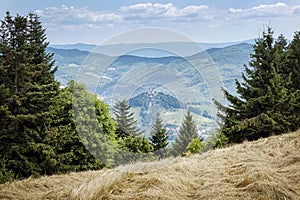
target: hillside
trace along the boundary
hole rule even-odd
[[[223,199],[300,199],[300,131],[287,134],[263,139],[252,142],[246,142],[223,149],[213,150],[197,156],[168,159],[150,163],[140,163],[119,167],[115,169],[107,169],[103,170],[77,173],[71,173],[67,175],[57,175],[35,179],[31,178],[26,180],[9,183],[0,186],[0,198],[3,199]]]
[[[153,105],[153,104],[157,105],[161,108],[168,109],[176,108],[180,108],[183,106],[180,102],[179,100],[172,96],[161,92],[149,91],[151,92],[145,92],[138,95],[129,99],[128,102],[131,107],[147,107],[145,108],[146,110],[148,106],[149,108],[149,104]]]
[[[149,87],[159,92],[168,93],[173,96],[184,105],[191,105],[190,107],[198,124],[198,129],[205,132],[208,132],[215,129],[216,125],[214,118],[216,112],[212,99],[212,94],[219,94],[222,85],[231,93],[235,94],[235,79],[240,80],[244,69],[243,65],[247,63],[249,59],[249,55],[252,51],[252,45],[245,43],[240,43],[220,48],[212,48],[185,58],[173,56],[163,57],[144,57],[129,55],[124,55],[117,57],[112,57],[97,53],[88,54],[90,52],[73,49],[56,49],[49,46],[48,51],[54,53],[54,57],[59,68],[55,75],[56,79],[64,86],[72,79],[84,81],[88,88],[94,88],[94,82],[98,83],[97,87],[94,92],[98,94],[105,102],[113,102],[111,98],[119,99],[123,98],[128,99],[148,91]],[[161,113],[164,118],[164,123],[175,129],[181,124],[183,115],[187,110],[176,109],[167,111]],[[153,110],[153,114],[149,114],[148,109],[142,111],[140,107],[132,106],[135,114],[141,128],[149,127],[154,120],[155,114],[158,111]],[[197,70],[187,61],[202,60],[211,64],[215,62],[216,66],[215,70],[220,72],[220,76],[215,75],[219,73],[210,74],[211,68],[206,68],[207,63],[196,64]],[[82,69],[81,65],[90,67]],[[122,45],[114,45],[114,47],[121,47]],[[212,118],[205,117],[205,113]]]
[[[222,77],[224,81],[225,87],[229,87],[233,83],[236,78],[240,80],[241,74],[243,71],[243,65],[248,63],[249,58],[249,54],[252,53],[252,45],[245,43],[241,43],[219,48],[211,48],[206,51],[217,64],[219,68]],[[54,57],[59,68],[55,75],[58,81],[60,81],[62,85],[66,85],[68,81],[75,78],[78,68],[82,64],[89,53],[88,51],[78,50],[79,49],[78,45],[73,46],[65,45],[52,45],[54,46],[47,49],[49,53],[54,53]],[[124,55],[114,59],[109,58],[115,60],[113,65],[122,66],[131,66],[137,64],[141,65],[145,65],[151,63],[166,65],[170,63],[175,61],[179,61],[184,62],[182,58],[174,56],[162,57],[156,58],[152,58],[136,56],[128,55]],[[105,59],[109,56],[98,54],[101,58]],[[199,53],[186,58],[190,59],[193,57],[197,57]],[[233,92],[232,88],[229,88],[231,92]],[[72,49],[67,49],[67,48],[75,47]]]

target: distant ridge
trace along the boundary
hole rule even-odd
[[[89,51],[85,51],[77,49],[63,49],[51,47],[48,47],[47,50],[49,52],[51,52],[58,55],[65,57],[83,56],[87,56],[90,52]]]
[[[125,52],[126,52],[133,47],[137,48],[137,49],[142,45],[140,44],[120,44],[104,45],[100,47],[102,48],[97,48],[101,46],[93,44],[78,43],[74,43],[76,44],[51,44],[48,46],[57,49],[78,49],[78,50],[91,52],[92,50],[96,50],[105,52],[113,52],[116,50],[120,50],[120,49]],[[254,44],[255,40],[256,39],[248,39],[250,40],[238,41],[234,42],[214,43],[198,43],[199,47],[205,50],[213,48],[222,48],[234,45],[243,43]],[[158,52],[155,54],[156,53],[150,52],[154,54],[149,57],[161,57],[174,56],[174,54],[165,52],[166,53]],[[183,42],[173,42],[174,45],[178,45],[182,48],[188,48],[191,44],[195,43]],[[133,52],[132,55],[141,56],[141,57],[145,57],[145,55],[140,54],[136,52]],[[172,42],[168,42],[170,43],[163,43],[166,44],[172,44]],[[148,44],[142,44],[144,46]],[[145,54],[145,51],[141,52]]]
[[[73,44],[51,44],[48,46],[56,49],[75,49],[83,51],[87,51],[89,52],[93,50],[97,45],[91,44],[80,43],[77,43]]]

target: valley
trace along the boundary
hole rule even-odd
[[[165,127],[170,131],[170,141],[172,141],[178,131],[184,115],[188,109],[193,113],[200,135],[204,138],[208,137],[210,133],[214,131],[217,125],[216,120],[216,109],[212,101],[213,98],[218,98],[222,100],[221,86],[235,95],[235,79],[240,80],[244,69],[244,65],[249,61],[249,55],[252,51],[252,45],[247,43],[230,44],[213,44],[210,46],[215,46],[204,51],[185,57],[180,57],[175,55],[164,57],[147,57],[147,55],[121,55],[117,57],[113,57],[102,54],[98,52],[79,50],[80,49],[91,50],[95,46],[81,44],[75,45],[61,45],[48,48],[48,52],[54,53],[54,57],[59,68],[55,75],[56,79],[64,86],[71,80],[75,80],[86,84],[88,89],[95,93],[103,100],[112,106],[116,100],[126,99],[132,107],[139,126],[143,130],[149,130],[156,114],[159,111],[164,120]],[[160,94],[165,97],[173,97],[172,101],[167,101],[162,98],[156,99],[156,105],[149,105],[151,99],[144,95],[143,98],[139,98],[141,94],[146,94],[150,91]],[[180,105],[174,105],[173,100],[178,101]],[[122,48],[126,48],[126,45],[119,44]],[[147,53],[142,49],[139,54]],[[109,50],[101,50],[103,53]],[[69,48],[80,48],[78,49],[67,49]],[[108,47],[112,50],[112,45]]]

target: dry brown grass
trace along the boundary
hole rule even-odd
[[[231,199],[276,199],[280,200],[291,199],[300,199],[300,131],[279,136],[276,136],[252,142],[246,142],[223,149],[219,149],[207,152],[201,155],[193,156],[186,158],[175,158],[162,160],[158,162],[144,163],[138,163],[119,167],[115,169],[108,169],[97,171],[92,171],[77,173],[72,173],[65,175],[57,175],[35,179],[31,178],[24,180],[0,185],[0,198],[5,199],[85,199],[91,200],[100,199],[223,199]]]

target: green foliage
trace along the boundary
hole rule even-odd
[[[223,118],[222,133],[228,138],[229,142],[241,142],[246,139],[249,140],[255,140],[261,137],[267,137],[273,134],[278,134],[292,130],[294,130],[299,127],[299,88],[296,88],[292,80],[299,72],[299,67],[297,70],[293,70],[297,61],[291,63],[291,48],[297,39],[293,40],[290,46],[287,46],[286,40],[281,34],[275,42],[273,36],[273,31],[269,28],[263,33],[263,37],[256,40],[254,47],[254,52],[251,56],[251,60],[249,63],[249,67],[245,67],[246,75],[243,75],[243,82],[236,81],[236,88],[238,96],[231,95],[229,92],[224,90],[225,97],[230,103],[228,108],[216,103],[221,112],[218,114]]]
[[[180,128],[178,137],[176,138],[174,143],[173,143],[171,151],[171,155],[177,156],[180,155],[185,152],[188,145],[193,139],[198,138],[197,130],[195,122],[193,119],[192,114],[188,111],[184,119]]]
[[[152,146],[149,142],[148,140],[141,136],[137,137],[133,137],[127,136],[129,137],[126,137],[121,140],[120,139],[121,149],[122,147],[131,152],[136,153],[149,153],[153,151],[153,147]]]
[[[15,176],[14,173],[10,170],[6,168],[6,161],[4,160],[0,160],[0,184],[5,183],[5,182],[13,180]]]
[[[165,128],[163,128],[162,120],[160,117],[159,113],[157,113],[156,121],[155,122],[152,126],[152,128],[150,134],[150,141],[153,147],[154,154],[160,157],[162,157],[166,156],[166,148],[168,144],[168,141],[169,135]]]
[[[291,124],[292,128],[290,129],[294,130],[300,127],[300,31],[296,31],[294,35],[293,39],[289,45],[288,46],[287,52],[288,62],[285,74],[291,74],[291,80],[292,84],[291,85],[288,89],[292,94],[290,96],[292,102],[293,108],[292,106],[293,112],[291,116],[290,115],[290,120],[294,121]]]
[[[180,101],[176,98],[170,95],[162,93],[163,92],[158,92],[153,96],[148,93],[149,92],[144,92],[130,99],[129,100],[129,105],[131,105],[133,107],[143,107],[146,109],[148,109],[148,104],[149,106],[150,101],[154,102],[164,109],[177,108],[182,108],[182,105]]]
[[[144,154],[149,154],[153,151],[153,147],[148,140],[144,137],[139,129],[136,124],[136,121],[133,115],[134,115],[130,110],[131,107],[127,104],[125,100],[121,101],[117,101],[115,105],[113,110],[117,124],[116,136],[118,140],[119,147],[119,151],[116,157],[116,161],[117,159],[119,164],[124,164],[124,163],[142,159]],[[148,155],[145,156],[148,157]]]
[[[76,128],[76,130],[80,136],[82,142],[90,153],[98,159],[107,166],[111,166],[114,165],[115,146],[117,143],[115,135],[116,125],[113,119],[109,115],[109,109],[107,105],[103,102],[97,99],[96,95],[92,94],[87,91],[83,85],[77,84],[71,81],[72,95],[72,103],[73,107],[72,109],[74,116],[74,121]]]
[[[111,146],[110,151],[104,152],[105,156],[97,152],[101,150],[101,145],[105,145],[99,141],[99,137],[92,130],[88,132],[88,136],[83,134],[87,132],[80,133],[79,131],[87,129],[90,123],[95,122],[95,126],[99,128],[97,133],[101,136],[103,132],[110,137],[109,141],[113,140],[114,136],[114,132],[116,127],[114,121],[110,118],[107,105],[95,98],[95,96],[86,91],[85,87],[73,81],[71,81],[66,88],[62,89],[59,96],[57,97],[56,102],[52,109],[53,120],[52,123],[52,132],[55,133],[48,141],[51,145],[55,147],[57,157],[60,162],[60,166],[59,170],[62,172],[71,171],[78,171],[90,169],[99,169],[105,166],[109,166],[113,165],[113,147]],[[91,107],[84,107],[81,111],[81,116],[83,116],[85,123],[82,123],[81,118],[75,118],[79,100],[83,102],[87,101],[91,102]],[[82,110],[94,110],[95,115],[90,116]],[[92,150],[88,148],[90,140],[93,141],[94,148]]]
[[[1,131],[0,140],[0,159],[7,160],[6,164],[6,168],[12,171],[16,177],[23,178],[35,174],[51,174],[55,168],[58,162],[53,159],[54,151],[52,147],[44,142],[50,133],[49,130],[51,119],[50,108],[54,103],[54,99],[59,93],[58,83],[54,79],[55,68],[53,66],[52,55],[45,52],[47,45],[45,31],[41,26],[38,18],[35,14],[30,14],[24,17],[18,15],[13,18],[7,11],[5,19],[1,22],[0,37],[0,66],[1,76],[0,80],[1,94],[1,101],[0,110],[1,114],[0,127]]]
[[[202,141],[198,138],[194,138],[188,145],[186,149],[186,151],[191,153],[193,154],[200,153],[201,151],[202,145]]]
[[[116,151],[114,146],[117,142],[115,134],[116,124],[109,114],[109,107],[87,91],[84,86],[71,81],[67,87],[59,90],[59,83],[55,81],[54,76],[56,68],[52,59],[53,55],[46,52],[47,45],[45,31],[42,27],[37,15],[31,13],[23,17],[18,15],[14,18],[7,13],[5,19],[1,22],[0,35],[0,130],[0,181],[4,182],[14,178],[24,178],[34,175],[48,174],[93,169],[100,169],[101,167],[114,165],[114,159]]]
[[[115,119],[117,123],[117,127],[116,135],[120,138],[131,136],[133,137],[142,135],[141,134],[141,132],[137,126],[136,127],[137,122],[134,117],[134,113],[130,111],[131,106],[127,104],[126,100],[122,100],[124,101],[117,101],[113,109],[113,112],[115,116]]]
[[[201,151],[205,152],[206,151],[216,148],[223,148],[227,146],[229,141],[228,140],[224,133],[223,133],[219,130],[217,130],[217,131],[211,134],[209,138],[204,141],[203,144]]]

